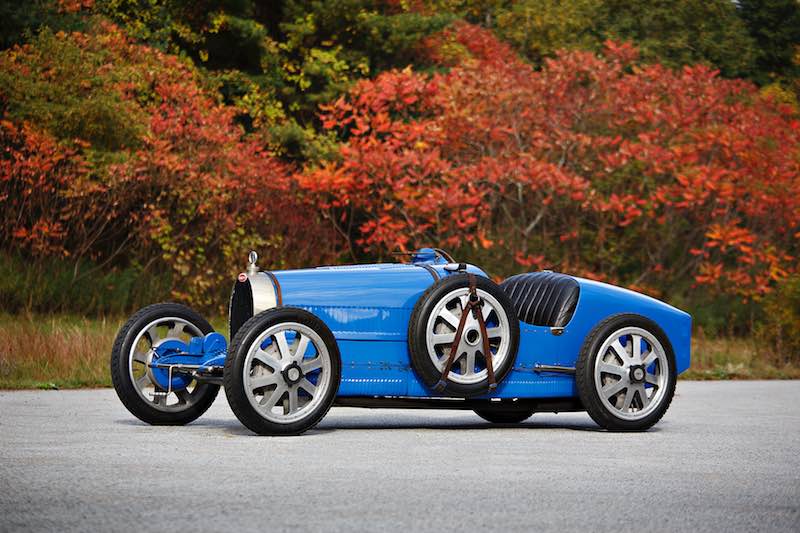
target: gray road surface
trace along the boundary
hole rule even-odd
[[[643,435],[600,432],[586,414],[538,414],[516,427],[493,427],[470,412],[334,409],[316,430],[298,438],[262,438],[251,436],[233,417],[222,394],[208,414],[190,426],[179,428],[148,427],[129,416],[112,390],[0,392],[0,530],[77,531],[309,531],[579,531],[800,531],[800,382],[679,382],[676,398],[663,421]]]

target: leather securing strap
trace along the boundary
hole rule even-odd
[[[483,351],[488,376],[489,389],[492,390],[497,386],[494,373],[493,364],[489,342],[488,334],[483,315],[482,308],[483,302],[481,299],[480,302],[477,306],[473,307],[473,314],[477,316],[481,337],[482,335],[483,347]]]
[[[474,274],[468,274],[469,284],[469,296],[468,301],[462,312],[453,342],[450,349],[450,353],[446,362],[439,381],[435,384],[434,389],[438,391],[443,391],[446,386],[446,381],[456,357],[467,318],[470,312],[477,319],[483,343],[483,353],[486,364],[489,386],[490,391],[497,387],[493,366],[493,362],[490,349],[488,335],[482,311],[483,301],[477,294],[476,283],[476,279]]]

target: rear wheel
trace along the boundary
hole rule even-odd
[[[246,427],[259,435],[296,435],[308,430],[318,423],[330,408],[338,390],[341,368],[340,355],[333,335],[324,323],[311,313],[300,309],[285,307],[265,311],[248,320],[239,330],[232,341],[230,352],[225,364],[224,381],[226,395],[233,412]]]
[[[534,410],[503,410],[486,408],[488,409],[475,409],[474,412],[486,421],[497,424],[513,424],[520,423],[528,419],[534,414]]]
[[[590,416],[602,427],[613,430],[645,430],[651,427],[663,417],[673,398],[677,377],[675,359],[672,347],[664,332],[652,321],[642,316],[630,314],[619,314],[604,320],[594,328],[585,341],[576,365],[576,382],[582,402]]]
[[[114,387],[121,401],[132,414],[144,422],[155,425],[181,425],[191,422],[203,414],[213,402],[219,390],[217,385],[199,383],[186,377],[174,377],[172,381],[162,385],[155,373],[160,371],[150,366],[157,357],[156,349],[163,348],[185,351],[192,337],[200,337],[213,331],[212,326],[200,315],[188,307],[174,303],[159,303],[143,308],[131,317],[120,329],[113,346],[111,356],[111,374]]]

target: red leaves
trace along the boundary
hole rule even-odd
[[[57,0],[56,4],[59,12],[66,13],[75,13],[82,10],[91,10],[94,6],[94,0]]]
[[[604,43],[604,56],[608,61],[617,63],[625,66],[633,64],[638,59],[639,55],[638,50],[629,42],[617,43],[607,39]]]
[[[162,254],[194,300],[207,303],[217,282],[207,271],[223,277],[247,247],[260,247],[287,266],[326,261],[336,253],[366,251],[376,255],[423,245],[469,248],[497,274],[510,274],[519,269],[550,267],[657,291],[691,280],[746,297],[758,297],[789,272],[796,272],[800,241],[800,121],[786,108],[764,98],[748,83],[720,79],[715,71],[702,65],[673,71],[656,64],[638,65],[636,50],[627,44],[607,43],[603,55],[564,51],[536,72],[486,30],[461,23],[425,43],[429,54],[451,69],[428,75],[407,69],[389,71],[355,84],[348,95],[320,108],[322,126],[340,136],[338,160],[312,163],[302,172],[294,172],[265,149],[265,140],[246,134],[235,123],[237,110],[221,104],[203,85],[193,68],[179,59],[131,42],[114,27],[102,25],[94,34],[60,35],[104,60],[87,63],[89,83],[102,73],[142,125],[132,148],[100,173],[83,159],[84,143],[65,147],[26,126],[0,124],[4,152],[0,164],[0,198],[4,203],[2,239],[36,253],[64,253],[67,249],[135,246],[140,256]],[[14,62],[23,77],[32,60]],[[37,58],[46,66],[36,71],[48,76],[50,58]],[[14,54],[35,54],[29,46],[14,50]]]
[[[515,252],[515,261],[520,265],[528,269],[538,270],[542,269],[545,264],[545,257],[542,255],[533,255],[529,254],[525,255],[521,252]]]
[[[44,254],[72,254],[110,260],[117,254],[146,261],[160,256],[172,271],[179,296],[204,307],[218,306],[217,290],[249,249],[260,248],[264,264],[295,266],[328,259],[333,241],[329,231],[318,224],[316,209],[299,197],[286,165],[265,150],[265,141],[254,135],[249,137],[235,122],[237,109],[219,104],[215,93],[206,89],[198,72],[178,59],[130,41],[115,27],[100,23],[89,32],[59,35],[92,60],[85,61],[87,79],[95,79],[102,71],[106,89],[135,111],[130,115],[142,122],[132,150],[114,152],[113,163],[87,164],[80,152],[87,144],[74,141],[69,149],[29,127],[0,123],[3,152],[0,162],[0,198],[3,202],[1,245]],[[14,61],[5,61],[4,67],[45,63],[43,67],[31,72],[48,71],[49,58],[43,58],[33,44],[14,51]]]
[[[4,206],[0,213],[0,245],[18,247],[35,255],[63,255],[67,253],[64,241],[65,204],[67,200],[67,189],[72,183],[81,179],[87,170],[82,156],[73,150],[62,148],[50,136],[37,132],[27,125],[18,126],[3,120],[0,124],[0,144],[3,148],[0,158],[0,202]]]
[[[671,285],[673,277],[689,272],[700,282],[749,296],[761,295],[775,277],[795,267],[800,221],[800,176],[797,148],[800,143],[797,121],[771,102],[762,99],[749,83],[720,79],[715,70],[696,65],[676,72],[658,65],[637,65],[637,51],[628,44],[607,43],[602,58],[586,52],[564,52],[536,73],[486,30],[459,24],[428,43],[431,56],[453,67],[429,78],[409,71],[390,72],[357,84],[349,96],[324,109],[324,125],[343,134],[342,161],[311,172],[299,180],[344,220],[361,220],[352,237],[365,248],[380,252],[432,243],[479,246],[494,251],[500,268],[512,272],[511,262],[535,269],[547,263],[612,280],[635,271],[639,286]],[[456,58],[439,54],[441,47],[457,42],[467,54]]]

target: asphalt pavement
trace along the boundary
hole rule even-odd
[[[130,416],[111,390],[0,392],[0,531],[334,531],[726,531],[800,531],[800,382],[679,382],[673,404],[664,419],[650,432],[634,434],[600,431],[585,413],[537,414],[521,425],[495,427],[470,412],[334,408],[316,429],[300,437],[268,438],[253,436],[237,422],[222,393],[208,413],[187,427],[149,427]]]

